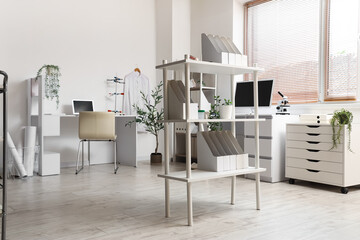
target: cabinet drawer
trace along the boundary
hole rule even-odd
[[[331,134],[333,133],[332,128],[330,125],[310,125],[312,124],[306,125],[297,125],[289,124],[286,126],[286,130],[287,132],[302,133],[316,133],[327,134]]]
[[[266,168],[266,171],[261,173],[260,175],[263,176],[271,177],[271,160],[263,159],[262,160],[260,157],[259,162],[261,168]],[[249,157],[249,166],[254,167],[255,167],[255,159],[251,157]]]
[[[291,157],[307,159],[314,160],[321,160],[325,161],[343,163],[343,154],[339,152],[322,151],[320,150],[306,149],[286,148],[286,158]]]
[[[343,144],[337,144],[337,147],[333,149],[331,149],[332,147],[332,143],[327,142],[311,141],[297,141],[289,140],[286,142],[286,146],[290,148],[309,149],[315,149],[319,150],[330,151],[330,149],[334,152],[343,152]]]
[[[271,150],[272,140],[270,139],[259,139],[259,155],[262,156],[271,158]],[[255,139],[253,138],[245,138],[244,141],[244,151],[245,153],[249,153],[251,155],[255,155]]]
[[[328,184],[339,186],[343,186],[343,176],[342,174],[332,173],[322,171],[318,171],[309,169],[305,169],[289,167],[286,167],[286,169],[285,174],[287,178],[291,178],[310,181]]]
[[[287,133],[286,136],[287,140],[307,141],[323,142],[327,142],[331,143],[332,141],[332,135],[326,134],[305,133],[304,133]],[[340,141],[343,142],[343,135],[340,136]]]
[[[330,162],[318,160],[313,160],[297,158],[292,158],[290,157],[286,159],[286,166],[288,167],[292,167],[306,169],[318,170],[328,172],[343,174],[343,164],[334,162]]]
[[[43,117],[42,128],[42,132],[43,136],[59,136],[60,134],[60,116],[58,115],[44,115]]]
[[[271,125],[272,123],[272,119],[266,119],[265,121],[259,122],[259,135],[262,136],[271,137],[272,135],[272,129]],[[244,125],[244,131],[245,135],[255,136],[255,123],[253,122],[245,122]]]

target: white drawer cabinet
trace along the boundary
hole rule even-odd
[[[298,122],[298,115],[261,115],[258,117],[267,119],[263,122],[259,122],[259,141],[260,145],[259,150],[260,166],[266,168],[266,171],[261,173],[260,177],[262,181],[273,182],[277,182],[285,180],[285,143],[286,123]],[[253,156],[255,155],[255,140],[254,142],[255,128],[253,122],[244,122],[244,152],[249,154],[249,165],[254,166]],[[254,175],[247,175],[248,178],[254,178]]]
[[[289,178],[289,182],[293,184],[296,179],[322,183],[341,187],[341,193],[348,193],[347,187],[360,184],[360,150],[356,148],[360,141],[360,129],[359,124],[353,124],[351,139],[351,146],[354,152],[348,150],[348,137],[347,127],[341,131],[341,142],[336,148],[332,149],[332,128],[330,124],[287,124],[286,131],[286,161],[285,176]]]

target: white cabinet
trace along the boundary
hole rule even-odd
[[[27,99],[28,105],[27,109],[28,121],[28,126],[37,126],[37,133],[38,143],[40,147],[39,158],[39,163],[38,174],[42,176],[55,175],[60,174],[60,153],[56,152],[50,152],[46,150],[46,145],[45,143],[47,138],[59,136],[60,134],[60,114],[45,114],[45,103],[46,101],[44,91],[44,80],[41,76],[27,80],[28,89],[27,90]]]
[[[349,151],[348,146],[349,134],[348,136],[347,125],[341,132],[341,142],[336,148],[332,149],[332,128],[330,124],[288,124],[286,132],[286,177],[290,178],[289,182],[294,183],[296,179],[322,183],[341,187],[341,193],[348,193],[347,187],[360,184],[360,176],[359,172],[360,166],[360,151],[355,147],[359,145],[360,138],[359,134],[360,130],[359,124],[352,124],[351,145],[353,152]]]
[[[260,145],[260,166],[266,168],[266,172],[261,173],[260,176],[262,181],[273,182],[277,182],[285,180],[285,142],[286,124],[289,123],[297,122],[299,118],[298,115],[260,115],[259,118],[265,118],[267,121],[259,123],[260,135],[259,139]],[[244,152],[249,153],[250,166],[254,166],[254,158],[255,148],[254,135],[255,135],[253,122],[244,122]],[[247,175],[248,178],[254,178],[254,175]],[[248,118],[251,116],[242,116]]]

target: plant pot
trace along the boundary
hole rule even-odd
[[[232,117],[232,107],[234,106],[230,105],[223,105],[221,106],[220,107],[220,118],[223,119],[231,119]]]
[[[150,160],[151,164],[157,164],[162,163],[162,154],[160,153],[151,153],[151,157]]]

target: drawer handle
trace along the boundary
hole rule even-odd
[[[312,144],[319,144],[321,142],[311,141],[306,141],[307,143]]]
[[[312,136],[319,136],[321,134],[313,133],[307,133],[307,135]]]
[[[320,162],[320,160],[306,159],[307,161],[312,162]]]
[[[321,126],[317,125],[307,125],[307,127],[312,128],[319,128]]]
[[[318,170],[306,169],[307,171],[317,173],[321,171]]]
[[[307,151],[312,152],[319,152],[321,150],[310,149],[306,149]]]

